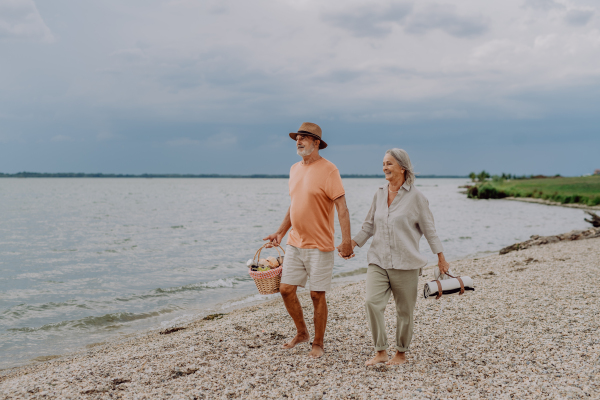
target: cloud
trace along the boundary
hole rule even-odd
[[[568,25],[575,26],[583,26],[587,24],[591,20],[594,15],[594,10],[572,9],[565,14],[564,20]]]
[[[549,11],[555,9],[566,9],[565,5],[554,0],[526,0],[523,5],[523,8],[528,8],[543,11]]]
[[[46,25],[41,16],[35,4],[32,0],[0,0],[0,39],[33,40],[33,41],[50,42],[55,40],[50,30]]]
[[[225,168],[206,160],[223,156],[232,148],[246,155],[283,131],[282,142],[291,140],[285,136],[307,119],[320,123],[332,140],[330,146],[347,141],[358,146],[371,141],[378,143],[393,132],[453,135],[460,142],[460,131],[475,121],[490,121],[489,126],[500,126],[496,121],[530,120],[522,129],[538,129],[532,121],[565,116],[573,102],[562,90],[573,87],[573,97],[583,88],[588,91],[577,112],[593,127],[600,123],[592,106],[598,103],[600,48],[598,8],[591,0],[579,0],[482,2],[477,0],[334,0],[325,3],[315,0],[228,0],[136,2],[105,0],[101,2],[35,2],[58,39],[52,46],[9,44],[4,27],[0,100],[2,132],[11,132],[10,145],[0,145],[0,167],[30,169],[25,163],[43,166],[31,148],[45,143],[61,149],[93,149],[98,152],[94,171],[104,165],[126,171],[126,164],[111,165],[104,156],[112,151],[128,155],[129,166],[139,163],[141,169],[164,168],[149,161],[163,155],[184,171]],[[27,13],[0,13],[0,21],[25,21],[36,4],[23,0]],[[189,151],[208,155],[184,165],[180,155]],[[67,170],[84,170],[91,157],[78,157]],[[248,168],[254,173],[276,162],[270,157]],[[577,8],[595,10],[591,16],[569,12]],[[580,129],[577,122],[562,120],[573,131]],[[488,125],[482,124],[482,137],[488,134]],[[114,142],[108,131],[120,135]],[[349,128],[363,131],[346,135]],[[225,1],[227,12],[218,9]],[[0,0],[4,11],[8,2]]]
[[[394,24],[400,24],[412,10],[412,3],[396,2],[391,1],[385,4],[379,5],[371,3],[359,6],[346,11],[334,13],[328,13],[322,16],[324,21],[329,22],[335,26],[346,30],[358,37],[381,37],[389,35],[392,31]]]
[[[424,34],[434,30],[440,30],[454,37],[467,37],[478,36],[486,32],[489,28],[488,20],[481,15],[462,15],[458,13],[456,6],[449,4],[430,4],[416,11],[412,3],[389,2],[379,6],[372,4],[358,6],[342,12],[325,14],[323,19],[337,27],[347,30],[357,37],[384,37],[391,34],[394,26],[403,27],[405,31],[411,34]]]
[[[136,48],[130,48],[126,49],[117,50],[110,55],[115,59],[125,63],[137,63],[145,61],[147,57],[143,50]]]
[[[406,31],[413,34],[424,34],[433,30],[440,30],[454,37],[470,37],[482,35],[489,30],[489,24],[488,19],[481,15],[460,15],[457,11],[457,7],[450,4],[432,4],[423,10],[416,13],[409,18],[406,27]]]

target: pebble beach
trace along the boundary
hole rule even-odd
[[[101,399],[112,398],[135,399],[289,398],[308,399],[424,398],[431,399],[462,398],[600,398],[600,237],[552,244],[476,259],[467,259],[451,263],[451,271],[474,278],[476,290],[464,294],[425,299],[419,294],[415,312],[415,332],[405,365],[364,367],[364,362],[374,354],[364,312],[365,281],[340,285],[328,293],[329,319],[325,340],[325,356],[314,361],[307,356],[310,346],[304,343],[291,350],[282,350],[280,345],[295,335],[293,324],[279,297],[264,303],[161,331],[157,330],[90,347],[77,353],[22,367],[0,371],[0,399]],[[393,300],[389,301],[386,313],[391,356],[393,352],[395,321]],[[306,291],[300,297],[309,327],[312,319],[312,303]],[[430,266],[420,279],[419,288],[434,275]]]

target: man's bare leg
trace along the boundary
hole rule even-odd
[[[371,359],[365,362],[365,366],[370,366],[375,365],[379,363],[384,363],[388,361],[388,359],[387,350],[381,350],[376,352],[378,353]]]
[[[296,336],[289,342],[283,345],[282,348],[286,349],[290,349],[294,347],[299,343],[308,342],[310,338],[309,334],[307,330],[303,314],[302,308],[296,293],[297,286],[282,283],[280,286],[280,291],[286,308],[289,314],[292,318],[296,326],[297,332]]]
[[[309,353],[309,357],[318,358],[324,354],[324,336],[326,327],[328,312],[326,298],[325,296],[326,292],[322,291],[311,291],[311,297],[314,307],[315,338],[312,345],[312,349]]]
[[[394,357],[385,364],[390,365],[398,365],[403,364],[407,362],[406,357],[404,352],[401,352],[397,351]]]

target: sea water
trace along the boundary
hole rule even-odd
[[[286,179],[23,179],[0,179],[0,368],[15,366],[56,354],[62,354],[118,336],[248,304],[276,296],[260,296],[247,272],[246,262],[263,243],[261,239],[277,229],[290,204]],[[549,235],[587,227],[580,210],[501,200],[472,200],[460,193],[459,186],[468,182],[463,179],[417,179],[416,186],[428,197],[447,260],[494,254],[501,248],[536,234]],[[344,179],[353,235],[358,232],[377,188],[386,182],[382,179]],[[336,282],[351,276],[361,278],[366,266],[367,243],[352,260],[346,261],[336,257],[334,275]],[[433,264],[436,258],[422,239],[421,250]],[[336,217],[336,244],[340,244],[341,236]],[[267,255],[276,255],[275,250],[266,250]]]

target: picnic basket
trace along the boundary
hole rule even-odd
[[[255,271],[249,270],[250,275],[254,281],[260,294],[264,295],[278,293],[280,285],[282,272],[282,264],[278,267],[267,271]],[[274,248],[277,250],[279,257],[283,257],[279,249],[285,254],[285,252],[281,246],[274,246],[270,243],[266,243],[258,249],[254,256],[253,261],[259,262],[261,251],[265,248]]]

